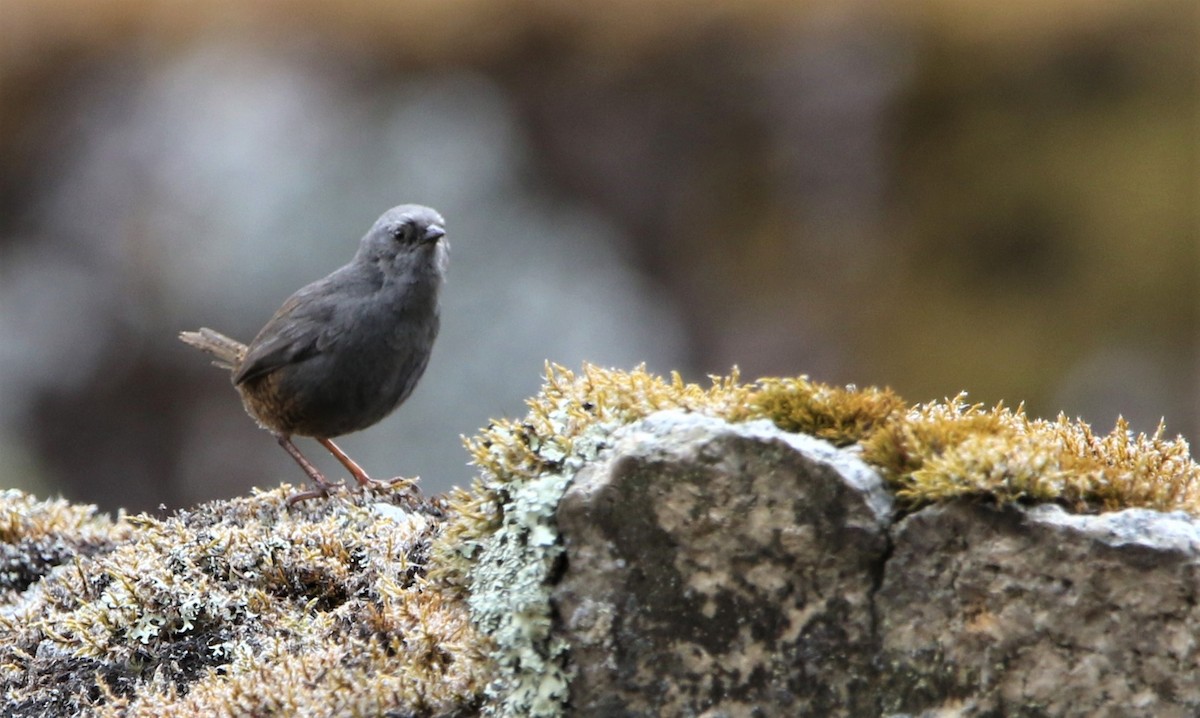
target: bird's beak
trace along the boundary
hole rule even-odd
[[[442,226],[436,224],[428,226],[425,231],[421,240],[426,243],[433,243],[445,236],[445,231]]]

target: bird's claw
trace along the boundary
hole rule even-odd
[[[407,492],[413,489],[417,486],[417,480],[403,477],[395,477],[388,480],[382,481],[371,479],[361,485],[363,490],[375,493],[384,493]]]
[[[287,506],[291,507],[298,503],[312,499],[319,498],[323,498],[329,496],[332,490],[341,487],[341,484],[331,484],[327,483],[308,490],[297,492],[288,497],[286,501]]]
[[[396,477],[389,480],[382,481],[369,478],[365,481],[358,481],[357,488],[365,493],[406,493],[417,490],[418,482],[415,478]],[[289,507],[301,502],[312,499],[328,497],[334,490],[346,488],[346,483],[340,482],[335,484],[326,482],[308,490],[295,493],[288,497],[286,502]]]

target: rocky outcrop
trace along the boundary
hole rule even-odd
[[[893,503],[893,486],[849,448],[778,428],[770,418],[726,422],[685,390],[679,393],[699,410],[650,411],[629,421],[614,416],[611,394],[540,412],[545,425],[515,424],[478,445],[477,463],[521,468],[502,477],[488,467],[475,491],[428,499],[406,489],[382,494],[336,493],[326,499],[289,507],[289,486],[165,516],[102,517],[88,508],[0,491],[0,660],[0,714],[17,716],[304,715],[357,716],[929,716],[1192,716],[1200,714],[1200,571],[1200,522],[1186,514],[1134,509],[1092,515],[1072,514],[1053,504],[1031,506],[962,497],[917,508]],[[733,412],[746,404],[727,383],[728,401],[711,401]],[[641,392],[645,405],[665,402],[655,385]],[[1119,457],[1135,465],[1139,455],[1127,449]]]
[[[696,415],[668,411],[616,431],[608,458],[581,469],[557,509],[566,561],[553,595],[574,673],[567,714],[582,716],[651,716],[1108,715],[1185,716],[1200,711],[1198,563],[1200,524],[1185,515],[1129,510],[1094,516],[1069,515],[1056,506],[1024,508],[961,502],[924,508],[892,525],[892,504],[880,478],[850,451],[774,428],[768,421],[735,425]]]

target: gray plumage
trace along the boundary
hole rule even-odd
[[[247,346],[209,329],[181,333],[181,340],[217,356],[216,364],[229,369],[249,414],[283,441],[293,434],[327,439],[369,427],[387,416],[407,398],[426,369],[439,328],[439,296],[448,258],[443,219],[435,210],[419,205],[402,205],[384,212],[362,239],[357,252],[348,264],[291,295]]]

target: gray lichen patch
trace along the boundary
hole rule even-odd
[[[500,649],[495,657],[502,674],[488,692],[496,702],[493,709],[498,715],[558,716],[566,699],[569,676],[565,670],[565,643],[554,635],[548,594],[551,574],[561,553],[557,529],[552,520],[554,510],[570,478],[562,474],[549,474],[536,480],[515,486],[506,507],[504,522],[491,537],[484,541],[471,575],[471,591],[468,601],[473,619]]]
[[[739,411],[735,379],[715,384],[710,391],[685,383],[676,375],[668,382],[640,370],[627,374],[588,367],[580,378],[562,369],[547,367],[547,384],[538,398],[530,402],[530,414],[521,422],[501,420],[467,443],[480,473],[473,493],[459,492],[452,503],[457,515],[437,544],[441,576],[466,591],[474,620],[493,641],[502,676],[489,688],[494,702],[487,709],[501,716],[557,716],[562,712],[571,675],[566,667],[565,644],[554,632],[550,591],[562,550],[555,512],[563,493],[581,468],[603,456],[610,445],[612,432],[659,408],[671,407],[702,411]]]
[[[0,676],[7,716],[307,715],[372,716],[395,710],[408,715],[449,715],[478,705],[491,674],[484,639],[471,627],[466,607],[425,580],[430,542],[445,514],[442,505],[407,494],[374,497],[344,493],[289,509],[284,502],[292,487],[285,487],[226,502],[215,502],[163,519],[141,516],[125,518],[96,551],[78,553],[0,609]]]
[[[498,648],[494,655],[501,674],[489,688],[489,715],[544,717],[561,715],[568,693],[570,674],[566,668],[565,641],[556,635],[550,601],[551,580],[563,551],[554,512],[576,472],[603,453],[609,442],[608,435],[616,425],[611,423],[590,423],[568,443],[539,439],[529,442],[528,449],[544,466],[556,468],[525,481],[501,483],[497,477],[485,475],[485,480],[498,488],[500,521],[495,530],[479,539],[469,574],[469,604],[473,620]],[[550,411],[545,419],[563,433],[571,417],[564,411]]]

